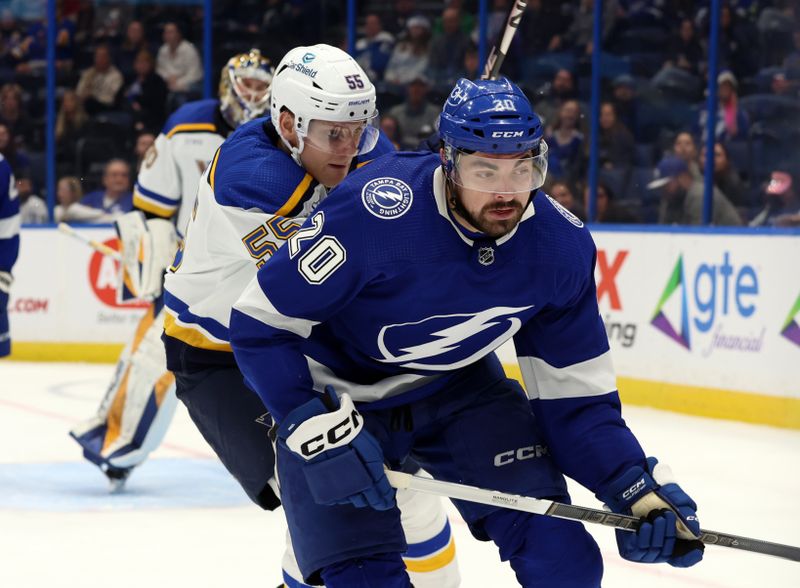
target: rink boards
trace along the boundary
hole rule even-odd
[[[756,233],[737,231],[625,229],[625,227],[593,229],[598,249],[596,276],[600,309],[612,347],[620,391],[625,402],[708,416],[800,429],[800,233]],[[52,228],[23,228],[20,253],[10,299],[10,316],[14,358],[47,361],[114,361],[141,315],[142,305],[118,305],[115,294],[117,280],[115,262]],[[82,235],[111,244],[115,242],[111,227],[80,228]],[[519,376],[512,345],[506,344],[499,353],[510,374]]]

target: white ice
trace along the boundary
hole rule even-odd
[[[67,435],[70,426],[93,413],[113,370],[109,365],[48,364],[0,362],[0,588],[74,587],[203,587],[254,586],[270,588],[279,585],[284,526],[281,513],[264,513],[251,504],[221,468],[181,407],[164,444],[130,479],[127,493],[110,497],[105,491],[105,480],[98,470],[81,459],[77,445]],[[800,432],[692,417],[628,406],[623,413],[647,451],[670,465],[684,488],[696,499],[703,528],[800,546]],[[800,563],[710,546],[702,563],[687,571],[662,565],[634,565],[619,559],[611,529],[589,528],[602,548],[605,564],[604,587],[800,588]],[[517,586],[509,566],[500,562],[493,545],[473,540],[454,509],[450,507],[464,588]],[[573,484],[571,488],[575,504],[599,507],[592,494]]]

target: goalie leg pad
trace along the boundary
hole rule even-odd
[[[150,453],[161,443],[171,421],[176,404],[174,393],[174,377],[166,369],[166,359],[160,336],[163,329],[163,310],[154,317],[155,304],[148,309],[138,325],[134,338],[125,349],[119,359],[113,380],[107,391],[95,416],[72,430],[70,434],[83,448],[85,457],[105,470],[110,467],[121,469],[134,467],[145,461]]]

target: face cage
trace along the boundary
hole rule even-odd
[[[497,194],[510,194],[529,193],[539,188],[544,184],[548,167],[547,157],[548,147],[545,141],[541,139],[537,155],[507,159],[480,155],[474,152],[465,151],[448,144],[445,145],[445,169],[448,180],[464,189]]]
[[[269,106],[271,76],[262,71],[264,76],[252,75],[253,71],[238,71],[232,67],[229,71],[230,90],[241,109],[242,113],[240,124],[247,122],[256,118],[265,112]],[[262,97],[255,100],[244,94],[245,92],[252,95],[253,91],[241,85],[239,81],[243,79],[254,79],[267,83],[267,87]]]
[[[373,150],[379,138],[380,134],[378,123],[379,115],[377,109],[372,116],[366,119],[350,121],[334,121],[318,119],[311,119],[308,124],[301,128],[297,128],[297,117],[295,121],[295,127],[302,146],[307,144],[326,153],[353,157],[367,153]],[[347,130],[347,125],[356,122],[366,123],[356,145],[353,137],[337,138],[332,136],[331,132],[337,128]],[[321,125],[321,129],[314,130],[314,127]],[[351,145],[354,149],[347,150]],[[315,126],[314,123],[321,123]]]

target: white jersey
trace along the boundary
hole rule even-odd
[[[278,139],[269,118],[261,118],[241,126],[220,148],[200,181],[196,203],[187,230],[183,246],[165,278],[165,334],[195,349],[231,352],[228,330],[231,308],[258,270],[299,228],[302,223],[326,195],[326,190],[287,154],[276,146]],[[391,143],[383,136],[374,150],[360,158],[363,162],[394,149]],[[168,367],[177,369],[171,358],[171,345],[167,343]]]
[[[202,100],[185,104],[171,116],[145,157],[134,188],[134,207],[152,215],[175,220],[177,231],[183,233],[193,207],[200,177],[208,166],[213,156],[231,129],[219,115],[219,100]]]

